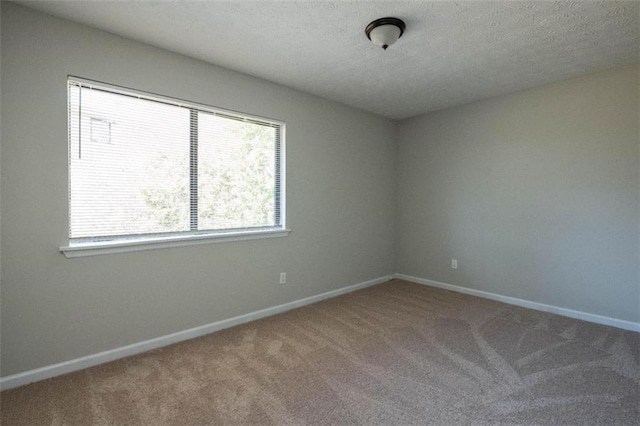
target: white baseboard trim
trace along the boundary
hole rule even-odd
[[[268,308],[201,326],[125,346],[75,359],[52,365],[0,378],[0,390],[5,390],[80,370],[119,359],[201,336],[248,322],[277,314],[344,294],[389,281],[393,276],[384,276],[353,285]]]
[[[556,314],[568,317],[605,325],[632,331],[640,332],[640,323],[633,322],[574,310],[521,299],[469,288],[417,277],[396,273],[393,278],[400,279],[420,284],[444,289],[498,301],[535,310]]]

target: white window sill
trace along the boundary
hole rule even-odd
[[[167,237],[126,239],[98,242],[93,242],[73,243],[68,246],[64,246],[60,247],[60,251],[68,258],[82,257],[118,253],[156,249],[177,247],[235,241],[281,237],[285,237],[292,231],[288,229],[271,230],[259,230],[222,233],[172,236]]]

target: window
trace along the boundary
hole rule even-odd
[[[69,258],[84,250],[95,254],[114,247],[133,247],[191,241],[205,241],[281,235],[285,230],[283,154],[284,123],[115,87],[70,77],[68,81],[69,138],[69,246],[61,248]]]

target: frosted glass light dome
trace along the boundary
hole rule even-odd
[[[390,46],[396,42],[402,35],[406,27],[404,22],[396,18],[387,17],[389,18],[381,18],[372,22],[366,27],[365,32],[368,38],[376,45],[386,50]]]

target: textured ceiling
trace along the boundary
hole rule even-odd
[[[18,1],[26,6],[163,48],[395,119],[400,119],[501,94],[507,93],[621,65],[640,61],[639,2],[597,1],[467,1],[445,2],[411,1],[176,1],[164,2],[136,1],[116,2],[87,0],[78,2],[38,1]],[[386,51],[376,47],[365,37],[364,28],[370,21],[385,16],[402,18],[408,26],[404,36]]]

